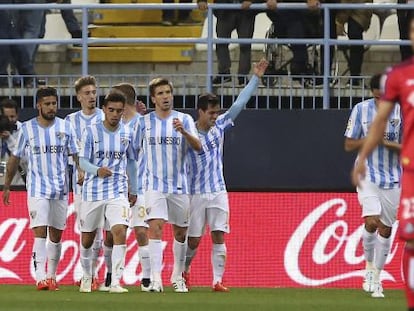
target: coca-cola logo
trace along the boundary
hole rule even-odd
[[[346,213],[348,208],[347,203],[344,199],[336,198],[323,203],[310,212],[300,223],[289,239],[286,246],[284,254],[284,263],[285,271],[291,279],[299,284],[307,286],[321,286],[345,279],[363,276],[364,270],[361,270],[361,265],[364,261],[364,256],[359,245],[362,241],[363,223],[352,231],[346,219]],[[392,261],[396,253],[399,246],[395,241],[395,234],[397,230],[397,224],[395,224],[391,238],[392,242],[391,252],[387,258],[387,263]],[[382,271],[381,279],[395,282],[395,277],[388,272],[386,268]],[[339,273],[333,273],[337,269],[329,269],[329,266],[338,266],[339,263],[344,269]],[[360,223],[363,222],[361,218]]]
[[[349,193],[334,194],[330,193],[229,193],[230,205],[233,213],[230,219],[231,234],[226,236],[228,254],[224,280],[230,286],[280,287],[290,286],[360,287],[364,266],[364,260],[361,242],[363,221],[360,217],[361,211],[355,194]],[[35,276],[31,259],[33,243],[33,234],[29,228],[29,216],[26,208],[26,192],[12,192],[13,209],[0,205],[0,277],[1,283],[33,284]],[[57,280],[62,284],[71,284],[83,276],[79,258],[79,245],[80,233],[75,221],[74,207],[71,203],[68,211],[67,226],[62,239],[62,254],[57,273]],[[211,252],[211,241],[206,235],[201,243],[191,268],[193,285],[210,286],[212,279],[212,274],[210,262]],[[399,288],[403,285],[400,266],[401,246],[395,238],[396,234],[396,225],[392,237],[392,245],[382,277],[387,288]],[[126,261],[123,280],[126,285],[137,284],[142,277],[138,254],[138,247],[133,231],[128,231]],[[164,243],[163,279],[168,283],[173,267],[173,259],[172,248],[173,234],[170,226],[164,226]],[[106,269],[102,255],[98,262],[99,279],[103,280]],[[260,205],[260,214],[256,211]]]

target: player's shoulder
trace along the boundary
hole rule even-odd
[[[410,58],[408,59],[403,61],[399,63],[389,67],[386,69],[385,74],[387,77],[387,78],[401,75],[407,70],[414,70],[414,58]]]
[[[81,110],[77,111],[67,114],[65,118],[67,120],[71,120],[75,119],[76,116],[80,114]]]
[[[364,100],[356,104],[353,108],[353,110],[359,110],[366,109],[374,105],[375,105],[375,103],[373,99],[371,98]]]
[[[194,121],[193,117],[190,114],[179,111],[173,110],[174,116],[175,117],[179,118],[183,120],[190,120]]]

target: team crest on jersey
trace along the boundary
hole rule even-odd
[[[35,211],[30,211],[30,215],[31,219],[35,219],[37,214],[37,212]]]
[[[351,129],[352,125],[352,120],[350,119],[349,118],[346,129],[349,130]]]
[[[129,143],[129,139],[124,137],[120,137],[122,138],[120,139],[122,144],[125,146],[127,146]]]
[[[391,118],[390,123],[393,127],[397,127],[399,125],[400,121],[399,119],[392,119]]]
[[[64,132],[56,132],[56,134],[57,138],[62,139],[64,139],[66,135]]]

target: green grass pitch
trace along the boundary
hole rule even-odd
[[[271,289],[243,288],[232,288],[230,293],[214,293],[208,288],[192,288],[191,292],[187,294],[173,293],[171,288],[166,288],[164,293],[141,293],[138,287],[127,287],[131,292],[124,294],[114,294],[95,292],[87,294],[78,292],[78,288],[74,286],[61,286],[61,290],[56,292],[36,291],[34,286],[14,285],[0,285],[0,310],[9,311],[21,310],[40,311],[54,310],[59,311],[87,311],[91,310],[102,311],[127,311],[131,310],[164,311],[260,311],[272,310],[289,311],[366,311],[407,310],[403,290],[385,290],[386,299],[376,299],[372,298],[361,290],[353,289],[311,289],[275,288]]]

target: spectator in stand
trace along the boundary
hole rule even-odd
[[[268,10],[267,15],[274,25],[275,31],[275,36],[279,38],[288,38],[301,39],[309,37],[316,38],[319,32],[318,26],[320,15],[308,10],[287,9],[285,10]],[[293,54],[293,58],[289,68],[292,75],[297,75],[301,76],[309,74],[308,65],[308,57],[306,45],[292,45],[291,50]],[[297,0],[283,0],[282,3],[297,3]]]
[[[233,10],[215,10],[214,13],[217,19],[216,32],[218,38],[231,38],[231,34],[233,30],[236,30],[239,38],[252,38],[254,30],[255,18],[258,11],[249,9],[252,3],[260,3],[264,1],[256,0],[249,1],[239,0],[235,1],[229,0],[217,0],[216,3],[226,4],[237,3],[241,3],[241,9]],[[231,82],[232,79],[230,75],[231,61],[228,43],[216,45],[216,52],[218,64],[218,75],[212,81],[214,85],[219,85],[227,82]],[[240,44],[240,51],[238,73],[238,85],[246,85],[248,81],[246,76],[249,74],[251,67],[251,44]],[[267,0],[266,3],[269,10],[275,10],[277,5],[277,0]],[[204,10],[207,8],[207,1],[203,0],[198,0],[198,5],[199,9]]]
[[[371,21],[372,13],[372,9],[364,9],[348,10],[344,9],[337,12],[336,17],[337,35],[348,35],[348,38],[352,40],[362,40],[363,36],[363,32],[368,30]],[[351,77],[346,85],[351,86],[361,86],[363,80],[357,77],[361,74],[364,52],[364,45],[353,45],[348,48],[350,52],[348,65],[350,70]],[[341,3],[372,3],[372,0],[367,1],[353,0],[341,0]],[[347,23],[348,27],[347,31],[345,31],[345,23]]]
[[[44,20],[45,12],[44,10],[34,10],[21,10],[19,13],[19,25],[22,37],[22,38],[27,39],[35,39],[41,37],[41,33],[42,25]],[[37,44],[26,44],[24,46],[29,54],[30,60],[34,63],[37,50]],[[43,4],[47,2],[44,0],[15,0],[15,3],[25,4]]]
[[[408,34],[409,24],[412,14],[412,10],[397,10],[398,24],[400,36],[401,41],[402,40],[408,40],[409,38]],[[400,45],[400,49],[401,59],[402,61],[407,59],[413,56],[413,51],[411,47],[412,46],[408,46]],[[406,4],[409,2],[406,0],[398,0],[399,5],[400,4]]]
[[[8,75],[7,68],[12,63],[21,75],[35,75],[34,67],[28,52],[24,45],[0,45],[0,87],[10,87],[7,75]],[[17,39],[22,38],[18,27],[19,19],[18,11],[14,10],[0,10],[0,39]],[[25,87],[33,87],[33,79],[25,76],[24,83]],[[0,0],[0,3],[4,4],[11,3],[16,3],[16,1],[10,0]]]
[[[178,10],[177,16],[178,15],[177,21],[175,18],[175,10],[163,10],[162,13],[162,25],[166,26],[170,26],[174,24],[181,25],[181,26],[198,24],[200,23],[192,19],[191,14],[191,10],[186,10],[180,9],[182,10]],[[174,0],[163,0],[163,3],[167,3],[165,4],[171,3],[171,4],[175,3]],[[183,3],[192,3],[192,0],[181,0],[178,2]]]

